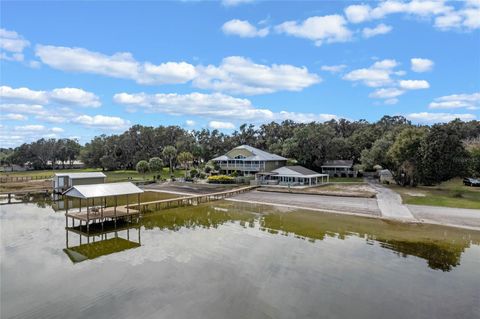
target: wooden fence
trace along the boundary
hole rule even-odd
[[[0,183],[6,183],[23,182],[33,180],[41,180],[50,179],[54,176],[50,175],[47,175],[41,176],[34,175],[36,176],[0,176]]]

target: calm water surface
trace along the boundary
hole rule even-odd
[[[1,318],[313,318],[480,318],[480,233],[436,226],[401,225],[377,220],[222,201],[193,207],[166,210],[146,215],[138,224],[119,223],[116,230],[106,224],[103,233],[93,229],[90,236],[82,235],[82,229],[65,230],[65,218],[62,211],[55,212],[49,203],[40,200],[36,203],[1,205]]]

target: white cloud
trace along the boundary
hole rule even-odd
[[[169,62],[156,65],[147,62],[142,64],[134,60],[130,53],[117,53],[110,56],[80,48],[45,46],[40,45],[36,48],[36,53],[44,63],[54,68],[66,71],[81,72],[99,74],[118,78],[131,79],[140,84],[166,84],[183,83],[193,80],[193,86],[204,89],[209,89],[217,91],[246,94],[260,94],[271,93],[282,90],[293,91],[298,91],[321,81],[318,75],[310,73],[306,67],[298,67],[290,65],[280,64],[267,65],[257,64],[246,58],[238,56],[225,57],[219,66],[210,65],[206,66],[194,66],[185,62]]]
[[[51,91],[35,91],[25,87],[19,88],[14,88],[7,86],[0,86],[0,99],[21,103],[50,104],[56,103],[59,104],[69,104],[90,107],[99,107],[101,104],[99,97],[92,93],[76,88],[58,88]]]
[[[81,89],[75,88],[58,88],[53,90],[48,94],[49,100],[57,102],[60,104],[72,104],[85,106],[92,107],[100,107],[101,103],[99,97],[93,93],[85,91]]]
[[[321,70],[333,73],[338,73],[344,70],[347,66],[348,65],[342,64],[338,65],[325,65],[321,66]]]
[[[449,122],[458,118],[463,121],[468,121],[476,119],[476,116],[473,114],[463,114],[441,113],[435,113],[421,112],[419,113],[412,113],[407,115],[406,117],[411,120],[416,122],[423,123],[432,123],[445,122]]]
[[[398,82],[400,83],[399,84],[402,89],[411,90],[422,89],[426,89],[430,87],[429,83],[427,81],[423,80],[402,80]]]
[[[114,95],[114,102],[136,108],[142,108],[149,113],[160,113],[173,115],[194,116],[200,116],[206,118],[219,118],[240,121],[247,121],[261,122],[290,119],[299,122],[324,121],[337,117],[336,115],[292,112],[283,111],[275,112],[265,108],[258,108],[252,105],[251,101],[247,99],[237,98],[219,93],[205,94],[201,93],[179,94],[174,93],[170,94],[150,94],[140,93],[134,94],[120,93]]]
[[[392,29],[392,27],[388,25],[386,25],[382,23],[377,26],[373,28],[369,28],[367,27],[363,29],[362,33],[365,38],[368,38],[389,33]]]
[[[229,7],[237,6],[238,5],[242,4],[251,3],[255,1],[253,0],[221,0],[222,5]]]
[[[292,112],[282,111],[275,116],[276,120],[280,121],[287,120],[291,120],[295,122],[303,123],[307,123],[315,121],[319,122],[323,122],[328,121],[334,119],[339,119],[338,115],[328,114],[303,113],[296,112]]]
[[[55,127],[51,128],[51,131],[55,133],[60,133],[64,132],[64,129],[59,127]]]
[[[11,31],[1,28],[0,31],[0,50],[2,51],[0,54],[0,59],[10,60],[15,61],[23,61],[24,57],[23,50],[31,44],[26,40],[15,31]]]
[[[36,54],[44,64],[46,64],[53,68],[65,71],[90,73],[103,75],[111,77],[135,80],[138,84],[167,84],[184,83],[193,79],[196,75],[195,67],[185,62],[168,62],[156,65],[149,62],[141,63],[136,61],[133,57],[131,53],[125,52],[116,53],[110,56],[100,53],[87,50],[83,48],[75,48],[44,45],[36,45]]]
[[[429,108],[434,109],[448,109],[465,108],[469,110],[475,110],[480,109],[480,92],[470,94],[455,94],[441,97],[434,99],[434,101],[429,104]]]
[[[433,61],[429,59],[419,58],[413,58],[409,61],[411,61],[411,67],[412,71],[420,73],[423,72],[431,71],[433,69],[434,63]]]
[[[143,107],[147,112],[154,113],[162,113],[174,115],[191,115],[207,117],[212,117],[235,118],[245,120],[252,120],[258,118],[268,118],[273,119],[273,114],[270,110],[254,108],[249,99],[237,98],[220,93],[205,94],[201,93],[179,94],[174,93],[168,94],[153,94],[151,95],[143,93],[133,94],[124,93],[114,94],[114,102],[135,107]]]
[[[387,99],[383,102],[388,105],[393,105],[398,103],[400,101],[396,98],[389,98],[391,99]]]
[[[191,127],[194,126],[195,126],[196,122],[192,120],[186,120],[185,123],[186,125]]]
[[[92,116],[88,115],[81,115],[71,120],[73,121],[71,122],[83,125],[87,127],[105,128],[106,129],[122,130],[126,128],[130,125],[130,122],[119,117],[99,115]]]
[[[376,7],[372,8],[367,5],[352,5],[345,8],[345,14],[348,20],[352,23],[359,23],[376,19],[382,19],[392,14],[405,14],[417,17],[430,22],[433,17],[434,27],[442,30],[459,29],[472,30],[480,28],[480,6],[476,0],[470,1],[457,2],[459,7],[458,9],[452,6],[446,5],[446,1],[423,0],[401,1],[393,0],[381,1]]]
[[[42,125],[25,125],[23,126],[15,126],[15,131],[32,132],[38,132],[45,131],[46,129],[46,127]]]
[[[46,114],[46,111],[42,105],[26,104],[0,104],[0,110],[4,112],[12,111],[13,110],[18,113],[27,114],[41,115]]]
[[[270,66],[267,65],[257,64],[250,60],[239,56],[231,56],[223,59],[221,65],[217,67],[212,65],[196,67],[200,75],[193,82],[194,86],[200,88],[223,92],[237,93],[250,95],[271,93],[284,90],[289,91],[299,91],[316,83],[321,82],[319,76],[309,72],[306,67],[298,67],[290,65],[282,65],[274,64]]]
[[[370,19],[370,15],[371,7],[367,5],[352,5],[347,7],[344,11],[347,18],[349,22],[354,23],[359,23],[364,22]]]
[[[234,124],[230,122],[214,121],[210,121],[208,125],[210,128],[215,129],[234,129],[235,127],[235,125]]]
[[[247,21],[243,20],[233,19],[223,24],[222,29],[223,32],[228,35],[236,35],[242,37],[264,37],[269,34],[269,29],[267,28],[258,29]]]
[[[345,42],[350,40],[352,36],[352,32],[348,29],[346,20],[341,15],[328,15],[326,16],[318,16],[310,17],[299,23],[295,21],[288,21],[276,26],[275,30],[280,33],[284,33],[293,36],[308,39],[314,41],[315,45],[319,46],[324,43]]]
[[[397,88],[380,88],[375,91],[368,96],[372,98],[387,99],[392,99],[397,97],[405,93],[406,92]],[[394,104],[393,101],[388,101],[390,102],[386,104]]]
[[[0,115],[0,119],[5,120],[23,121],[27,120],[29,118],[25,116],[26,115],[15,113],[7,113],[9,114]]]
[[[369,68],[356,69],[346,74],[343,79],[356,82],[359,81],[370,87],[377,87],[384,86],[389,84],[393,81],[390,76],[393,71],[391,70],[399,64],[394,60],[388,59],[384,59],[386,60],[377,61]]]

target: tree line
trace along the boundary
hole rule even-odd
[[[413,124],[402,116],[385,116],[378,121],[371,123],[365,120],[353,121],[343,119],[324,122],[298,123],[288,120],[279,123],[273,122],[259,126],[244,124],[236,131],[229,135],[216,130],[205,129],[189,131],[177,126],[161,126],[155,127],[135,125],[121,134],[97,136],[83,146],[72,140],[41,139],[35,142],[21,145],[8,153],[1,161],[19,164],[30,162],[37,168],[45,168],[48,161],[57,160],[67,163],[75,159],[80,159],[89,167],[107,170],[124,169],[135,169],[140,161],[158,158],[171,168],[179,163],[178,154],[189,153],[195,163],[205,163],[209,160],[225,153],[236,146],[246,144],[290,158],[300,165],[319,171],[321,166],[326,160],[343,159],[350,159],[365,170],[372,170],[378,166],[391,170],[396,180],[402,185],[435,184],[456,176],[473,175],[480,176],[480,122],[455,120],[448,123],[437,124],[430,126]]]

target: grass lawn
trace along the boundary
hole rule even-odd
[[[2,177],[9,176],[13,177],[18,176],[18,177],[23,176],[48,176],[52,177],[54,173],[64,173],[69,172],[73,173],[82,172],[98,172],[102,169],[66,169],[64,170],[39,170],[20,172],[14,172],[6,174],[1,174]],[[103,172],[107,175],[107,182],[111,182],[127,180],[131,177],[133,181],[139,181],[143,180],[143,176],[134,170],[117,170],[115,171],[107,171]],[[175,170],[174,173],[175,177],[182,177],[186,174],[184,170]],[[161,174],[162,178],[169,178],[170,176],[168,168],[164,168]],[[152,180],[154,173],[148,173],[144,175],[146,180]]]
[[[403,187],[396,185],[390,185],[390,187],[401,195],[404,203],[408,204],[421,205],[438,206],[459,208],[480,209],[480,187],[476,187],[464,186],[461,178],[456,178],[435,186]]]
[[[329,180],[330,182],[335,183],[343,183],[341,182],[350,183],[362,183],[364,182],[362,177],[330,177]]]

